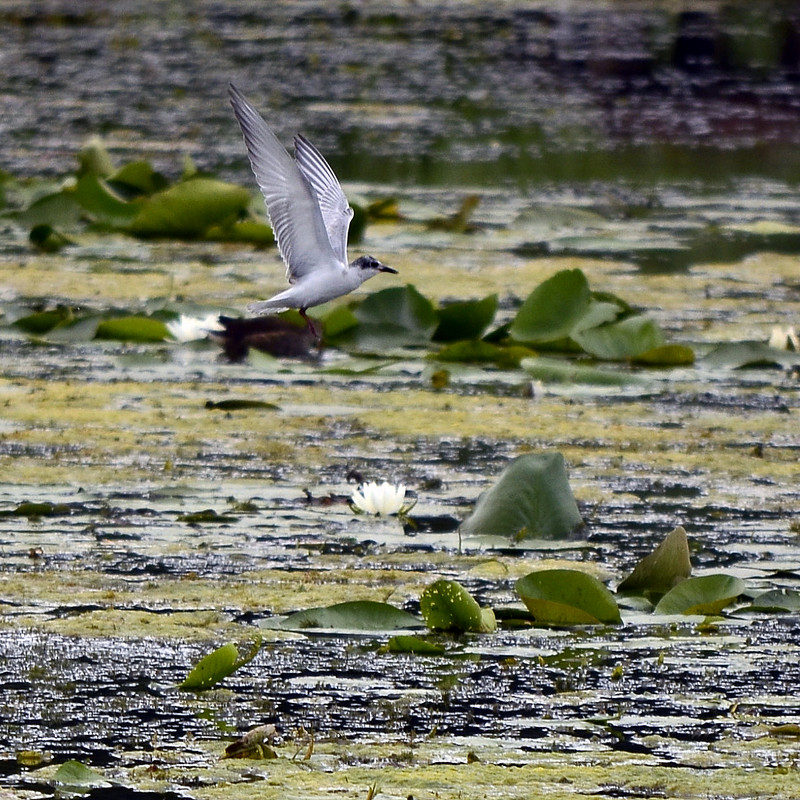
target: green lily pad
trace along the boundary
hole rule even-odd
[[[94,174],[89,173],[84,175],[79,179],[74,191],[75,198],[85,210],[96,222],[108,227],[118,229],[124,229],[131,225],[142,207],[140,201],[129,201],[115,192],[103,179]]]
[[[553,569],[530,573],[517,581],[516,590],[537,623],[556,626],[592,624],[619,624],[621,620],[618,606],[611,592],[596,578],[580,571],[567,569]]]
[[[518,368],[522,359],[532,355],[532,351],[524,346],[515,346],[503,347],[481,340],[455,342],[444,347],[432,357],[439,361],[465,363],[491,363],[502,369],[514,369]]]
[[[191,238],[202,237],[213,225],[223,225],[227,222],[232,223],[238,216],[246,211],[250,201],[250,191],[242,187],[214,179],[197,177],[172,186],[147,198],[127,229],[132,233],[141,236],[169,236]]]
[[[800,364],[800,353],[775,349],[763,342],[751,341],[738,342],[721,344],[709,352],[702,360],[703,365],[715,368],[725,368],[736,369],[756,367],[773,367],[778,368]]]
[[[533,378],[547,383],[562,384],[579,384],[595,386],[622,386],[644,382],[643,378],[631,372],[594,367],[568,360],[544,357],[524,358],[519,365]]]
[[[542,539],[563,539],[571,537],[583,523],[568,481],[563,457],[558,451],[520,456],[504,470],[496,484],[481,495],[472,514],[461,526],[462,535],[501,536],[517,542],[527,538]]]
[[[285,617],[269,619],[262,623],[262,627],[296,631],[312,628],[365,631],[391,631],[401,629],[423,627],[420,619],[389,604],[373,601],[348,601],[325,607],[312,608],[294,613]]]
[[[262,639],[258,633],[249,639],[239,643],[228,643],[218,648],[200,660],[190,672],[178,688],[183,690],[200,691],[208,689],[220,682],[256,656],[261,647]]]
[[[57,326],[72,319],[72,310],[65,306],[60,306],[53,310],[37,312],[18,318],[14,323],[15,326],[29,334],[38,335],[45,334]]]
[[[663,336],[657,324],[647,317],[636,315],[616,322],[582,330],[574,330],[570,336],[589,354],[604,360],[621,360],[631,358],[663,346],[664,342]]]
[[[53,776],[53,782],[62,787],[79,792],[83,792],[93,788],[107,787],[111,785],[100,772],[91,768],[76,760],[70,760],[61,764]]]
[[[636,355],[631,359],[633,363],[645,366],[665,367],[670,366],[689,366],[695,363],[695,354],[693,349],[685,345],[675,344],[665,344]]]
[[[105,320],[97,326],[95,338],[135,342],[161,342],[169,335],[165,324],[159,320],[138,316],[128,316]]]
[[[761,594],[754,598],[750,606],[738,610],[737,613],[746,612],[756,612],[760,611],[771,612],[783,612],[787,613],[800,611],[800,591],[782,588],[768,591]]]
[[[205,409],[216,410],[232,411],[241,410],[280,410],[279,406],[271,402],[249,399],[225,399],[227,400],[213,401],[210,400],[205,403]]]
[[[579,269],[560,271],[539,285],[528,297],[518,311],[510,327],[510,336],[517,341],[528,343],[549,342],[568,337],[576,324],[588,310],[591,298],[588,282],[583,272]]]
[[[468,591],[457,582],[449,580],[439,580],[426,588],[420,599],[420,610],[427,626],[434,630],[489,633],[496,629],[496,622],[492,609],[482,609]]]
[[[725,574],[714,574],[689,578],[672,588],[660,601],[655,608],[655,614],[711,615],[719,613],[722,609],[734,602],[746,587],[741,579]]]
[[[667,535],[654,551],[640,560],[629,575],[619,585],[616,591],[642,594],[663,594],[690,576],[692,570],[689,554],[688,539],[684,527],[677,527]]]
[[[68,229],[73,227],[80,221],[84,214],[83,210],[72,191],[65,190],[46,195],[36,200],[23,210],[14,215],[18,223],[24,228],[32,229],[39,225],[47,225],[60,229]]]
[[[398,635],[390,637],[385,648],[390,652],[395,653],[405,653],[418,655],[437,656],[445,655],[445,648],[439,644],[416,636],[408,635]]]
[[[439,323],[433,335],[433,340],[440,342],[451,342],[478,339],[484,334],[494,318],[498,307],[498,294],[493,294],[481,300],[475,300],[453,303],[443,307],[438,310]]]

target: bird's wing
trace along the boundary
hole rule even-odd
[[[339,260],[347,265],[347,238],[349,226],[354,212],[350,206],[339,182],[331,168],[316,147],[301,134],[295,137],[295,156],[297,165],[316,193],[331,247]]]
[[[311,272],[321,263],[330,263],[338,255],[332,248],[317,196],[310,181],[304,177],[297,165],[259,114],[232,83],[229,87],[230,100],[245,141],[252,170],[264,197],[269,218],[280,254],[287,267],[287,277],[291,283]]]

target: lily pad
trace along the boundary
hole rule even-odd
[[[767,343],[752,341],[737,342],[721,344],[709,352],[702,360],[702,364],[708,367],[737,369],[755,367],[773,367],[778,368],[800,364],[800,353],[780,350],[770,347]]]
[[[621,620],[618,606],[611,592],[596,578],[580,571],[567,569],[553,569],[530,573],[517,581],[516,590],[537,623],[546,625],[619,624]]]
[[[631,372],[594,367],[568,360],[544,357],[524,358],[519,365],[533,378],[547,383],[562,384],[579,384],[597,386],[622,386],[644,382],[643,378]]]
[[[800,611],[800,591],[782,588],[768,591],[761,594],[754,598],[750,606],[738,610],[738,612],[756,612],[760,611],[771,612],[783,612],[787,613]]]
[[[631,359],[633,363],[648,366],[664,367],[671,366],[689,366],[695,363],[695,354],[693,349],[685,345],[675,344],[665,344],[638,354]]]
[[[527,538],[542,539],[569,539],[583,523],[568,481],[563,457],[558,451],[519,456],[504,470],[496,484],[481,495],[472,514],[461,526],[462,535],[501,536],[517,542]]]
[[[445,654],[445,648],[439,644],[420,637],[409,635],[397,635],[390,638],[387,643],[386,648],[389,652],[431,656],[440,656]]]
[[[745,585],[741,579],[725,574],[713,574],[690,578],[680,583],[667,593],[656,606],[655,613],[662,614],[708,615],[718,613],[733,602],[744,591]]]
[[[629,575],[619,585],[616,591],[643,594],[664,594],[691,575],[691,566],[687,536],[684,527],[677,527],[667,535],[654,551],[640,560]]]
[[[104,180],[94,174],[89,173],[84,175],[79,179],[74,192],[75,198],[94,220],[107,227],[119,229],[124,229],[130,226],[142,208],[140,201],[129,201],[115,192]]]
[[[518,311],[509,331],[512,338],[518,341],[528,343],[549,342],[568,337],[576,324],[588,310],[591,298],[588,281],[580,269],[560,271],[539,285],[528,297]]]
[[[493,294],[481,300],[475,300],[453,303],[438,309],[439,323],[433,335],[433,340],[440,342],[453,342],[463,340],[479,339],[485,332],[494,318],[498,307],[498,294]]]
[[[621,360],[634,357],[663,346],[664,342],[663,336],[657,324],[647,317],[636,315],[616,322],[582,330],[574,330],[570,336],[588,353],[603,360]]]
[[[255,634],[251,639],[238,643],[228,643],[218,648],[199,661],[179,686],[181,690],[200,691],[208,689],[220,682],[256,656],[261,647],[262,639],[259,634]]]
[[[426,588],[420,599],[420,610],[427,626],[434,630],[489,633],[496,629],[496,621],[492,609],[482,609],[468,591],[457,582],[449,580],[439,580]]]
[[[284,630],[298,631],[313,628],[366,631],[391,631],[401,629],[423,627],[420,619],[389,604],[373,601],[348,601],[325,607],[319,607],[296,612],[285,617],[268,619],[262,623],[262,627]]]
[[[135,342],[162,342],[168,335],[168,330],[163,322],[148,317],[134,316],[107,319],[97,326],[96,338]]]
[[[481,340],[473,340],[469,341],[459,341],[446,346],[433,356],[436,360],[446,362],[477,363],[491,363],[502,369],[513,369],[518,368],[522,359],[531,356],[532,351],[526,347],[520,346],[503,347]]]
[[[78,792],[83,792],[95,788],[112,786],[100,772],[76,760],[70,760],[61,764],[53,776],[53,782],[64,788]]]
[[[170,236],[192,238],[202,237],[213,225],[221,225],[228,221],[232,223],[238,216],[246,211],[250,201],[250,192],[244,187],[209,178],[192,178],[155,194],[147,199],[129,227],[131,233],[141,236]]]

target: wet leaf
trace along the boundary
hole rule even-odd
[[[177,184],[153,195],[145,201],[141,209],[129,226],[129,232],[141,236],[170,236],[192,238],[202,237],[213,225],[223,225],[227,222],[232,223],[238,216],[246,211],[250,201],[250,191],[240,186],[209,178],[193,178],[182,183]]]
[[[516,590],[538,624],[548,625],[617,624],[621,622],[619,609],[611,592],[596,578],[580,571],[567,569],[553,569],[530,573],[516,582]]]
[[[56,252],[65,246],[70,244],[74,244],[73,240],[56,230],[50,224],[41,224],[33,227],[29,235],[29,239],[33,245],[43,252],[52,253]]]
[[[660,600],[655,609],[655,614],[666,614],[707,615],[719,613],[725,607],[735,601],[744,590],[744,583],[741,579],[725,574],[713,574],[690,578],[680,583],[671,590]]]
[[[616,322],[578,331],[573,331],[571,337],[588,353],[603,360],[624,360],[661,347],[664,343],[663,336],[657,324],[649,318],[638,315]]]
[[[440,656],[445,654],[445,648],[439,644],[416,636],[406,635],[397,635],[390,638],[387,643],[386,647],[389,652],[431,656]]]
[[[790,589],[782,588],[768,591],[761,594],[754,598],[750,606],[738,610],[737,613],[762,611],[773,612],[796,612],[800,611],[800,591]]]
[[[99,137],[93,137],[86,142],[78,155],[79,165],[79,174],[93,174],[102,177],[106,177],[114,172],[115,168],[111,157],[107,149],[102,141]]]
[[[541,539],[562,539],[571,537],[583,523],[568,482],[563,456],[557,452],[545,452],[538,454],[529,454],[517,458],[504,470],[496,484],[481,495],[472,514],[461,526],[462,535],[499,536],[518,542],[526,538]]]
[[[46,225],[63,230],[73,227],[80,221],[84,213],[73,192],[65,190],[39,198],[22,211],[16,214],[15,218],[22,227],[32,229],[39,225]]]
[[[325,607],[312,608],[291,614],[286,617],[269,619],[262,623],[262,627],[294,631],[314,628],[361,631],[391,631],[399,629],[423,627],[420,619],[389,604],[373,601],[348,601]]]
[[[426,588],[420,599],[420,610],[427,626],[434,630],[489,633],[496,629],[496,622],[491,609],[482,609],[466,589],[457,582],[449,580],[439,580]]]
[[[168,183],[165,177],[154,169],[151,162],[140,160],[127,163],[107,177],[108,184],[116,190],[121,192],[125,192],[132,196],[141,195],[149,195],[166,188]]]
[[[101,178],[94,174],[88,173],[79,179],[74,192],[75,198],[81,206],[94,220],[103,225],[111,228],[122,229],[128,228],[142,208],[140,201],[128,201],[119,195]]]
[[[135,342],[161,342],[169,335],[165,324],[159,320],[138,316],[129,316],[109,319],[102,322],[97,326],[96,338]]]
[[[522,346],[503,347],[483,341],[476,341],[460,341],[446,346],[433,356],[436,360],[446,362],[477,363],[491,363],[502,369],[514,369],[518,368],[522,359],[528,357],[532,354],[531,350]]]
[[[622,386],[644,382],[643,378],[633,373],[619,370],[612,370],[594,367],[568,360],[544,357],[524,358],[519,365],[533,378],[547,383],[562,384],[579,384],[599,386]]]
[[[236,644],[228,643],[218,648],[200,660],[189,673],[178,688],[191,691],[202,691],[210,688],[218,683],[254,658],[261,648],[262,638],[258,633],[249,639]]]
[[[654,551],[640,560],[629,575],[619,585],[616,591],[643,594],[664,594],[691,575],[691,566],[687,536],[684,527],[677,527],[667,535]]]
[[[648,366],[664,367],[669,366],[688,366],[694,364],[695,360],[695,354],[693,349],[685,345],[673,344],[666,344],[641,353],[632,358],[632,363]]]
[[[702,364],[708,367],[738,369],[752,367],[780,367],[800,364],[800,353],[774,349],[764,342],[744,341],[742,342],[721,344],[709,352],[702,360]]]
[[[481,300],[476,300],[453,303],[440,308],[438,312],[439,323],[433,335],[433,340],[440,342],[453,342],[462,340],[479,339],[485,332],[495,317],[498,305],[498,294],[493,294]]]
[[[87,790],[96,787],[107,787],[111,785],[101,773],[75,760],[69,760],[60,765],[53,777],[53,782],[63,787],[77,791]]]
[[[220,225],[213,225],[204,232],[204,238],[209,240],[227,242],[244,242],[263,247],[272,245],[275,241],[272,229],[266,224],[251,220],[239,220]]]
[[[192,525],[212,523],[213,524],[229,524],[238,521],[238,517],[233,515],[219,514],[215,509],[206,509],[204,510],[178,516],[178,521],[185,522]]]
[[[47,333],[58,325],[72,319],[72,310],[65,306],[60,306],[53,310],[38,312],[18,318],[14,323],[15,326],[27,333],[35,335],[41,335]]]
[[[510,334],[515,340],[528,343],[549,342],[568,337],[576,324],[588,310],[591,297],[588,282],[583,272],[579,269],[560,271],[539,285],[527,298],[517,313],[510,328]]]

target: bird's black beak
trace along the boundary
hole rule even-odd
[[[380,273],[381,272],[385,272],[394,274],[398,274],[398,271],[395,269],[382,264],[379,268]]]

